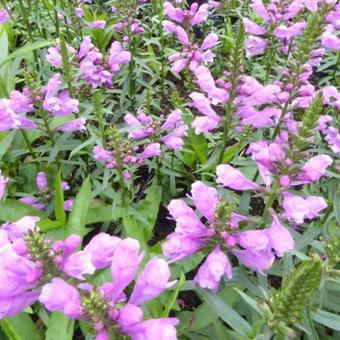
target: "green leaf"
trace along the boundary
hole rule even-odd
[[[259,307],[256,301],[257,300],[255,300],[242,291],[236,288],[235,289],[249,306],[261,315],[263,314],[262,310]]]
[[[23,312],[12,317],[4,319],[0,321],[0,326],[3,332],[5,333],[9,340],[38,340],[42,339],[42,336],[38,330],[28,314]]]
[[[141,216],[145,219],[140,222],[145,223],[144,228],[144,233],[146,242],[151,238],[158,214],[160,204],[162,196],[162,187],[158,185],[155,180],[153,183],[147,190],[146,196],[140,205],[138,211],[140,216]]]
[[[136,238],[145,246],[147,242],[151,237],[158,214],[160,204],[162,195],[162,188],[154,181],[153,183],[147,190],[146,196],[139,206],[137,208],[129,209],[126,214],[123,214],[123,220],[126,236]]]
[[[239,334],[246,338],[251,331],[251,327],[247,321],[243,318],[223,300],[217,295],[200,288],[197,288],[197,291],[202,298],[208,303],[214,312],[218,314],[220,318],[224,321],[233,329]]]
[[[36,41],[38,42],[29,43],[17,49],[6,57],[0,64],[0,69],[2,68],[4,64],[13,59],[17,57],[27,58],[30,54],[32,52],[37,49],[40,49],[53,44],[52,42],[46,41]]]
[[[3,138],[0,137],[0,161],[3,157],[7,152],[11,146],[15,136],[16,136],[17,132],[16,130],[15,130],[5,134]],[[0,135],[1,137],[1,133]]]
[[[189,138],[190,144],[195,152],[197,158],[201,164],[204,164],[207,160],[208,148],[208,144],[206,139],[203,134],[197,135],[192,128],[189,131]]]
[[[229,147],[224,151],[223,156],[223,164],[228,163],[232,160],[239,149],[240,145],[237,143]]]
[[[88,177],[83,183],[75,200],[69,217],[66,229],[66,235],[76,234],[82,237],[85,235],[85,231],[86,217],[88,210],[91,197],[91,187],[90,178]]]
[[[144,237],[143,230],[143,228],[137,221],[130,217],[128,213],[122,214],[123,218],[123,223],[126,237],[130,237],[139,240],[143,248],[147,247],[146,246],[146,241]]]
[[[1,202],[0,203],[0,220],[2,221],[13,222],[23,217],[28,215],[41,217],[42,218],[46,216],[40,211],[22,202],[11,199],[6,199],[5,201]]]
[[[170,312],[175,304],[179,293],[181,288],[182,288],[185,283],[185,276],[183,272],[181,272],[180,278],[177,284],[177,286],[176,288],[170,297],[163,312],[163,317],[168,317]]]
[[[313,320],[325,326],[337,331],[340,331],[340,315],[335,314],[322,310],[312,313],[312,316]]]
[[[64,195],[62,187],[61,173],[59,170],[57,177],[55,181],[55,208],[54,210],[56,219],[63,225],[65,225],[66,221],[66,214],[64,208]]]
[[[57,312],[53,312],[51,315],[49,322],[47,326],[47,330],[45,336],[45,340],[71,340],[73,339],[74,327],[74,321],[68,318],[61,313]]]
[[[113,207],[111,206],[104,205],[102,206],[90,206],[87,213],[86,218],[86,225],[91,224],[97,223],[108,222],[112,221],[114,219],[113,214]]]

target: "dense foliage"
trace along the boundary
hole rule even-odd
[[[193,2],[154,0],[0,0],[0,338],[12,340],[124,339],[145,340],[204,339],[340,339],[340,132],[338,127],[340,104],[340,4],[335,0],[244,0]]]

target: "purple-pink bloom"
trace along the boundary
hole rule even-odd
[[[313,182],[318,180],[323,176],[325,175],[326,169],[329,166],[333,163],[333,161],[331,157],[327,155],[317,155],[308,160],[301,169],[301,173],[299,174],[298,179],[304,181],[309,182]]]
[[[87,245],[84,249],[84,252],[91,254],[91,261],[93,265],[94,265],[96,269],[101,269],[106,267],[110,265],[112,261],[114,251],[116,247],[121,240],[120,238],[104,233],[100,233],[95,235]]]
[[[191,197],[195,205],[202,214],[210,222],[214,221],[215,217],[215,211],[218,205],[219,197],[217,190],[214,188],[206,186],[203,182],[197,181],[192,184],[191,191]]]
[[[145,253],[140,253],[140,246],[139,241],[129,238],[123,240],[117,244],[114,250],[111,266],[113,293],[112,299],[114,300],[120,297],[124,290],[134,278],[139,267],[139,265]]]
[[[101,146],[94,146],[93,149],[93,156],[94,160],[99,161],[108,162],[112,162],[113,158],[110,152],[106,150]]]
[[[246,40],[246,56],[249,57],[250,57],[263,54],[267,46],[267,42],[265,39],[255,36],[249,36]]]
[[[277,256],[282,257],[286,252],[294,250],[295,246],[295,242],[289,231],[280,223],[278,217],[275,213],[271,215],[273,220],[271,227],[267,231],[268,235],[270,239],[270,245],[272,249],[274,249]]]
[[[306,198],[300,197],[284,191],[283,196],[283,206],[285,213],[286,218],[293,221],[298,224],[303,223],[305,218],[311,219],[318,216],[319,212],[326,208],[327,204],[322,197],[314,196],[310,196]]]
[[[219,246],[216,246],[213,252],[210,253],[203,264],[200,267],[193,281],[197,283],[203,288],[208,288],[215,292],[218,290],[219,285],[220,281],[225,274],[230,280],[233,275],[232,271],[232,267],[230,262],[227,256],[221,251]]]
[[[192,100],[190,105],[195,108],[206,117],[196,117],[192,123],[192,127],[195,128],[195,133],[198,134],[203,133],[207,133],[217,127],[221,119],[215,112],[212,108],[210,100],[202,94],[197,92],[192,92],[189,96]]]
[[[256,190],[260,187],[254,182],[248,179],[238,170],[234,168],[228,164],[217,165],[216,172],[217,176],[217,182],[221,184],[226,187],[236,190]]]
[[[21,202],[27,204],[38,210],[42,210],[41,211],[45,209],[45,204],[40,202],[38,198],[31,196],[26,196],[28,197],[23,197],[18,200]]]
[[[321,37],[321,42],[324,47],[332,50],[339,51],[340,51],[340,38],[338,37],[333,33],[329,31],[327,31],[323,33]]]
[[[124,307],[119,310],[119,314],[118,323],[122,328],[124,330],[128,327],[134,326],[134,325],[138,324],[143,321],[143,312],[141,308],[133,304],[127,303]]]
[[[34,107],[33,106],[33,102],[29,95],[25,95],[25,94],[15,90],[10,92],[10,97],[11,103],[10,105],[14,112],[17,113],[25,113],[33,111]]]
[[[175,326],[179,324],[179,320],[175,318],[162,318],[160,319],[151,319],[140,323],[132,327],[126,328],[126,333],[131,336],[132,340],[153,340],[157,339],[168,340],[177,340],[177,334]]]
[[[6,317],[10,317],[15,315],[23,311],[37,300],[40,293],[39,291],[28,291],[23,293],[22,293],[14,295],[15,296],[0,297],[0,320]]]
[[[90,24],[90,28],[91,27],[95,29],[104,29],[106,24],[106,21],[104,20],[98,20],[96,21],[90,22],[89,26]]]
[[[86,119],[82,117],[75,119],[63,124],[62,125],[58,127],[58,131],[67,132],[85,132],[86,130]]]
[[[245,30],[245,32],[254,35],[258,35],[260,36],[266,34],[266,29],[258,25],[252,21],[247,18],[243,18],[243,22]]]
[[[122,65],[127,64],[129,63],[131,59],[131,55],[129,51],[125,51],[122,46],[120,42],[116,41],[115,41],[111,44],[109,57],[108,62],[108,64],[112,72],[117,73]]]
[[[84,275],[93,275],[96,269],[92,262],[92,255],[89,253],[84,251],[79,251],[68,256],[64,260],[61,265],[61,270],[67,275],[75,278],[79,280],[85,280]]]
[[[19,117],[11,107],[11,101],[7,99],[0,99],[0,132],[18,128],[22,125],[21,124],[19,118]]]
[[[3,176],[1,170],[0,171],[0,201],[2,200],[5,195],[6,187],[9,179],[7,177]]]
[[[160,144],[158,143],[151,143],[146,146],[144,150],[139,156],[142,160],[156,156],[160,156],[161,154]]]
[[[244,250],[233,248],[232,252],[241,262],[242,263],[249,268],[258,272],[263,273],[263,272],[271,267],[275,259],[274,255],[270,250],[262,252],[253,252],[248,250]]]
[[[163,254],[173,262],[190,256],[195,253],[201,248],[204,243],[204,241],[200,239],[188,236],[182,235],[176,232],[175,232],[168,235],[166,241],[162,245]]]
[[[271,21],[271,17],[263,3],[262,0],[253,0],[251,6],[254,12],[266,22],[268,23]]]
[[[168,282],[171,275],[169,267],[166,261],[155,257],[150,260],[146,265],[144,269],[137,279],[131,296],[128,302],[135,305],[139,305],[156,297],[162,293],[166,289],[174,285],[177,281]]]
[[[80,297],[79,293],[77,289],[60,278],[53,278],[51,283],[45,284],[42,289],[41,293],[39,297],[39,301],[50,311],[57,311],[62,312],[66,315],[74,319],[76,319],[80,317],[82,313],[82,309],[81,304]]]
[[[11,223],[7,223],[2,225],[2,230],[6,230],[8,238],[13,242],[19,238],[23,238],[26,234],[30,232],[37,231],[38,229],[37,223],[39,222],[40,218],[35,216],[25,216],[20,219],[16,221]]]
[[[48,189],[48,182],[47,177],[45,173],[45,172],[42,171],[38,173],[36,177],[36,183],[38,190],[43,191]]]
[[[10,17],[10,16],[6,9],[4,8],[0,8],[0,25],[1,25],[8,21]]]

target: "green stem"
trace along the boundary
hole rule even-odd
[[[35,152],[34,151],[32,147],[27,134],[25,130],[21,129],[20,130],[22,135],[24,139],[28,149],[30,152],[32,157],[35,158],[36,158]]]
[[[53,0],[54,8],[54,17],[56,33],[58,38],[60,38],[60,32],[59,21],[57,9],[57,0]]]

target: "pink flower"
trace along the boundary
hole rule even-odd
[[[119,316],[118,321],[119,325],[123,328],[123,330],[129,327],[133,326],[142,322],[143,320],[143,312],[141,308],[133,304],[126,304],[124,307],[119,310]]]
[[[168,209],[171,215],[176,221],[176,227],[175,231],[182,235],[198,237],[205,235],[206,231],[205,225],[201,223],[199,219],[196,215],[192,208],[191,208],[183,201],[179,199],[174,199],[168,204]]]
[[[177,261],[181,259],[185,258],[197,252],[203,245],[204,241],[200,239],[188,236],[182,235],[176,232],[174,232],[167,236],[167,240],[162,244],[162,249],[164,254],[167,258],[171,259],[171,262]]]
[[[192,193],[192,199],[195,205],[204,216],[211,222],[215,220],[215,211],[217,207],[219,199],[218,193],[217,193],[216,189],[206,186],[202,181],[197,181],[192,184],[191,195]]]
[[[251,6],[251,7],[257,15],[263,19],[267,23],[271,21],[271,18],[267,10],[262,1],[263,0],[253,0]]]
[[[47,189],[48,189],[48,183],[46,174],[43,172],[39,172],[36,177],[36,183],[38,190],[43,191]]]
[[[192,123],[192,127],[195,128],[195,133],[198,134],[203,133],[207,133],[217,127],[220,121],[220,117],[214,111],[211,106],[210,100],[202,94],[197,92],[192,92],[189,96],[192,100],[190,105],[197,109],[201,113],[207,117],[196,117]]]
[[[108,64],[111,70],[111,71],[115,73],[119,71],[121,65],[127,64],[129,63],[131,59],[131,55],[129,51],[125,51],[122,46],[120,42],[116,41],[114,41],[111,46],[110,49]]]
[[[0,244],[0,298],[8,298],[18,296],[35,287],[38,283],[41,275],[41,271],[34,262],[31,261],[24,256],[18,255],[9,241]]]
[[[59,68],[63,65],[62,58],[60,51],[60,47],[58,46],[54,47],[52,47],[47,50],[46,61],[55,67]]]
[[[340,38],[338,37],[334,34],[331,32],[327,31],[323,33],[321,37],[321,42],[324,47],[332,50],[339,51],[340,51]]]
[[[0,8],[0,25],[1,25],[8,21],[10,17],[10,16],[6,9],[2,8]]]
[[[11,101],[7,99],[0,99],[0,132],[18,128],[22,125],[21,124],[18,116],[11,107]]]
[[[6,177],[2,175],[1,170],[0,171],[0,201],[2,200],[5,195],[6,187],[9,179]]]
[[[254,252],[247,250],[245,250],[237,249],[236,248],[232,250],[233,254],[246,266],[251,269],[254,270],[263,274],[263,272],[271,267],[275,259],[275,257],[271,251],[270,250],[263,252],[257,253],[259,252]]]
[[[144,269],[137,279],[134,289],[130,298],[129,303],[139,305],[156,297],[162,293],[166,289],[174,285],[177,281],[168,282],[171,275],[170,270],[166,261],[162,259],[152,258],[146,265]]]
[[[212,253],[210,253],[205,261],[200,267],[193,281],[197,283],[203,288],[208,288],[215,292],[218,290],[220,280],[221,280],[224,274],[230,279],[233,277],[232,268],[229,260],[227,256],[221,251],[219,246],[217,246]]]
[[[18,239],[23,238],[27,233],[32,232],[38,230],[38,228],[37,224],[40,220],[39,217],[33,216],[25,216],[15,222],[2,225],[2,229],[6,231],[9,239],[13,242]]]
[[[223,184],[221,185],[235,190],[256,190],[260,187],[254,182],[248,179],[238,170],[227,164],[222,165],[218,165],[216,169],[217,178],[217,182]]]
[[[306,24],[305,22],[298,22],[288,27],[284,25],[279,25],[274,31],[274,35],[279,38],[282,39],[290,39],[296,36],[301,36],[304,31]]]
[[[34,110],[33,103],[32,99],[29,96],[29,94],[25,94],[18,91],[11,91],[10,96],[11,103],[10,104],[11,107],[15,113],[25,113],[30,112]]]
[[[147,145],[144,150],[139,156],[142,160],[156,156],[160,156],[161,154],[160,144],[158,143],[154,143]]]
[[[82,310],[79,292],[72,286],[60,278],[53,278],[51,283],[49,283],[43,286],[41,293],[39,297],[39,301],[50,311],[57,311],[62,312],[66,315],[72,318],[76,319],[81,316]]]
[[[75,13],[78,18],[82,18],[84,16],[84,12],[82,8],[81,7],[77,7],[76,9],[75,7]]]
[[[321,197],[314,196],[310,196],[305,199],[299,196],[296,196],[287,192],[283,193],[283,206],[285,213],[285,215],[288,220],[292,220],[299,224],[303,223],[305,218],[311,219],[318,216],[319,212],[327,207],[325,200]]]
[[[208,68],[204,66],[201,65],[195,69],[195,75],[197,78],[197,83],[203,91],[207,93],[208,97],[212,100],[213,104],[224,103],[228,101],[229,97],[228,93],[226,90],[216,87],[215,81],[212,76]]]
[[[114,251],[116,247],[121,240],[117,237],[109,235],[105,233],[100,233],[95,235],[87,245],[84,249],[84,252],[91,254],[91,261],[93,265],[94,265],[96,269],[101,269],[106,267],[110,265],[112,261]]]
[[[253,36],[249,36],[246,41],[246,56],[249,57],[250,57],[263,54],[267,46],[267,41],[264,39],[259,37]]]
[[[142,139],[153,134],[154,133],[154,129],[148,126],[152,121],[151,117],[146,116],[144,112],[140,111],[139,110],[137,117],[136,117],[129,113],[124,116],[124,120],[127,125],[128,125],[129,129],[129,138],[136,139]],[[145,118],[147,118],[146,122]],[[144,123],[143,121],[144,118]]]
[[[279,86],[277,85],[268,85],[266,86],[261,88],[253,92],[250,96],[243,99],[242,102],[243,105],[262,105],[271,103],[275,103],[277,100],[277,95],[281,90]]]
[[[295,243],[293,238],[288,230],[283,226],[281,224],[276,214],[273,214],[272,217],[273,219],[271,227],[267,230],[270,239],[270,243],[271,247],[275,250],[277,256],[282,257],[286,252],[294,250],[295,246]]]
[[[14,296],[0,297],[0,320],[6,317],[10,317],[15,315],[23,311],[37,300],[40,293],[39,291],[28,291],[23,293],[17,294]]]
[[[301,170],[302,172],[298,177],[299,180],[310,182],[316,181],[320,179],[320,177],[324,176],[326,171],[326,168],[333,163],[333,161],[331,157],[327,155],[320,155],[312,157],[309,161],[307,161]]]
[[[99,161],[108,162],[112,162],[113,158],[110,152],[106,150],[101,146],[94,146],[93,149],[93,156],[94,160]]]
[[[168,340],[177,340],[176,330],[175,326],[180,322],[175,318],[164,318],[160,319],[151,319],[140,323],[134,326],[130,327],[126,329],[126,333],[132,337],[132,339],[139,340],[153,340],[157,339]]]
[[[86,125],[85,127],[86,121],[86,119],[82,117],[75,119],[63,124],[62,125],[58,127],[58,131],[67,132],[85,132],[86,130]]]
[[[64,207],[65,211],[66,211],[70,212],[72,209],[74,203],[74,199],[67,199],[69,200],[65,200],[64,203]]]
[[[104,29],[106,24],[106,21],[104,20],[98,20],[96,21],[90,22],[89,26],[90,24],[90,28],[91,27],[95,29]]]
[[[127,286],[134,278],[139,267],[139,265],[144,255],[143,253],[139,254],[140,246],[139,241],[129,238],[123,240],[117,244],[114,250],[113,257],[111,265],[112,281],[113,287],[113,300],[120,297],[123,291]]]
[[[258,25],[252,21],[247,18],[243,18],[243,22],[245,30],[245,32],[254,35],[258,35],[260,36],[266,34],[266,29]]]
[[[85,280],[84,275],[93,275],[96,269],[92,262],[92,257],[90,253],[83,251],[79,251],[74,253],[67,257],[63,262],[61,266],[61,270],[67,275],[71,277],[77,278],[79,280]]]
[[[175,8],[170,2],[166,1],[163,5],[164,9],[164,13],[171,19],[180,23],[182,23],[184,20],[185,16],[184,11],[180,8]]]
[[[169,149],[176,150],[181,150],[184,143],[183,138],[181,138],[187,136],[187,134],[188,126],[184,124],[180,126],[171,131],[168,135],[162,137],[161,140]]]
[[[306,6],[306,8],[312,12],[316,12],[318,8],[318,0],[305,0],[303,1],[305,6]]]
[[[242,232],[237,235],[237,242],[244,248],[250,251],[254,252],[258,252],[265,251],[269,249],[270,241],[269,237],[267,235],[266,230],[248,230]]]
[[[36,197],[27,196],[29,197],[23,197],[18,200],[21,202],[27,204],[31,206],[36,209],[41,210],[41,211],[45,209],[45,204],[41,203]]]

